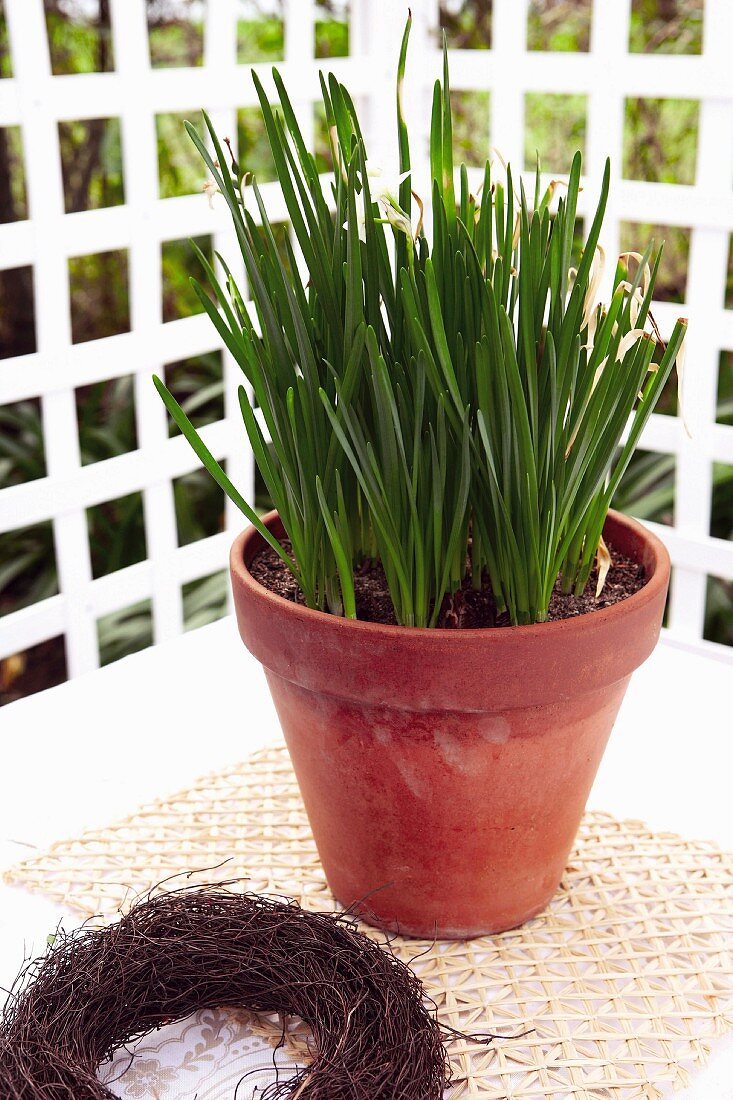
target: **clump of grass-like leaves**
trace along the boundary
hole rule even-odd
[[[391,181],[370,163],[350,93],[332,75],[320,81],[335,166],[329,203],[280,76],[273,73],[280,104],[274,111],[257,76],[255,82],[285,204],[307,275],[302,279],[289,240],[282,255],[257,185],[224,150],[206,115],[211,153],[192,126],[188,129],[232,215],[248,281],[251,310],[221,256],[223,279],[200,257],[216,302],[197,284],[200,301],[245,375],[239,398],[244,423],[258,466],[290,540],[292,555],[285,552],[227,477],[163,384],[155,379],[163,401],[211,474],[291,568],[310,606],[355,618],[354,569],[363,558],[378,558],[383,565],[399,624],[435,627],[444,602],[470,574],[477,587],[488,572],[497,608],[517,624],[544,620],[558,576],[565,591],[583,592],[601,546],[603,525],[613,495],[682,346],[687,322],[679,320],[665,346],[648,315],[661,253],[627,254],[618,262],[610,305],[595,303],[604,257],[598,243],[607,200],[609,173],[607,164],[596,211],[579,258],[573,248],[581,167],[577,153],[555,212],[552,187],[541,192],[539,166],[531,200],[510,173],[487,163],[480,188],[472,194],[464,165],[455,180],[447,62],[434,91],[430,147],[432,226],[428,237],[410,171],[409,139],[400,104],[410,21],[400,52],[397,93],[400,177]],[[259,217],[256,221],[244,197],[250,187]]]

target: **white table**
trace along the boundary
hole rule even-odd
[[[241,645],[232,619],[227,619],[0,710],[0,871],[39,847],[127,814],[143,801],[177,790],[201,774],[233,763],[278,735],[277,721],[260,667]],[[591,796],[590,806],[622,817],[642,819],[653,828],[716,841],[733,848],[732,776],[733,772],[733,663],[686,651],[665,640],[632,681]],[[65,914],[44,899],[0,885],[0,984],[9,985],[26,953],[41,951],[48,934]],[[675,1094],[678,1100],[733,1100],[733,1042],[722,1041],[707,1068],[696,1073],[693,1088]]]

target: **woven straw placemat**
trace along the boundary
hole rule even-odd
[[[733,857],[710,844],[652,832],[642,824],[592,812],[585,817],[560,890],[545,913],[516,931],[466,942],[428,944],[396,938],[391,949],[413,964],[447,1024],[464,1032],[532,1033],[485,1048],[459,1041],[452,1048],[455,1082],[449,1096],[521,1100],[656,1100],[664,1083],[687,1084],[689,1068],[707,1058],[710,1040],[733,1027]],[[9,883],[29,887],[81,913],[113,919],[136,896],[170,876],[194,868],[209,868],[198,876],[202,882],[242,877],[248,890],[293,897],[308,909],[333,908],[286,750],[281,744],[255,754],[238,767],[204,778],[176,796],[147,805],[122,822],[59,844],[19,865],[5,876]]]

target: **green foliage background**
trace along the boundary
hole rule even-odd
[[[682,184],[694,182],[699,108],[695,101],[632,99],[626,102],[623,176]],[[123,204],[125,189],[118,119],[61,122],[59,132],[66,209],[70,212]],[[80,343],[130,328],[126,252],[108,252],[70,260],[73,338]],[[76,399],[82,461],[89,464],[137,447],[132,376],[78,389]],[[0,535],[0,617],[58,591],[50,522]],[[97,20],[72,3],[46,0],[46,19],[54,74],[114,70],[114,54],[109,27],[108,0],[100,0]],[[572,150],[585,147],[585,97],[532,94],[525,97],[525,167],[533,168],[536,149],[548,171],[568,165]],[[703,0],[633,0],[629,49],[633,52],[700,53],[702,40]],[[95,577],[144,559],[146,551],[141,494],[90,508],[88,522]],[[0,407],[0,488],[45,476],[40,402],[30,400]],[[191,17],[191,0],[147,0],[151,62],[155,68],[200,65],[203,59],[203,25]],[[672,523],[674,515],[674,457],[645,452],[635,456],[615,503],[643,518]],[[527,44],[537,50],[585,51],[589,49],[591,0],[531,0]],[[165,367],[165,380],[198,427],[223,415],[221,356],[214,352]],[[200,159],[176,114],[156,117],[161,199],[200,191],[203,175]],[[24,354],[35,348],[31,269],[0,272],[0,345],[3,357]],[[179,540],[182,545],[222,529],[223,497],[201,469],[174,484]],[[63,639],[54,639],[10,664],[0,664],[0,695],[6,701],[66,678]],[[666,242],[657,296],[670,301],[685,301],[689,229],[629,224],[622,226],[622,246],[653,236]],[[491,142],[489,93],[453,92],[455,157],[469,164],[483,162]],[[270,2],[262,12],[251,0],[238,23],[238,62],[282,61],[283,22]],[[161,255],[164,288],[161,314],[166,321],[200,310],[188,280],[197,267],[186,241],[164,242]],[[491,46],[492,0],[444,0],[440,18],[451,47],[480,49]],[[152,612],[148,601],[102,619],[98,624],[103,663],[152,643]],[[20,128],[0,128],[0,222],[28,217]],[[239,157],[262,183],[273,179],[273,166],[259,110],[245,107],[237,115]],[[348,9],[343,0],[318,0],[315,39],[317,56],[326,58],[349,53]],[[215,619],[225,609],[226,577],[222,572],[183,587],[184,611],[187,629]],[[709,577],[705,637],[733,646],[733,584]],[[714,471],[712,535],[733,539],[733,468],[717,464]],[[733,352],[721,353],[718,421],[733,424]],[[0,79],[13,73],[0,0]],[[330,158],[322,115],[316,114],[316,152],[325,171]],[[657,411],[675,415],[677,397],[670,386]],[[733,262],[726,305],[733,308]],[[205,237],[197,242],[206,254],[212,245]],[[268,506],[259,486],[258,505]]]

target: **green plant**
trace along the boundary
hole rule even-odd
[[[103,666],[130,654],[141,650],[153,644],[153,632],[151,600],[145,600],[126,608],[109,613],[98,620],[97,627],[100,656],[100,662]]]
[[[410,22],[400,53],[397,96],[400,179],[391,181],[370,163],[350,93],[332,76],[322,80],[323,103],[333,143],[333,215],[281,79],[274,71],[280,106],[274,110],[253,74],[284,200],[308,275],[305,287],[289,273],[298,270],[289,241],[284,266],[255,178],[250,183],[262,226],[257,225],[244,198],[250,177],[225,151],[205,114],[212,153],[192,125],[187,127],[232,215],[256,315],[252,316],[222,256],[223,283],[205,257],[199,256],[216,301],[196,282],[198,298],[246,376],[239,395],[243,419],[259,468],[289,537],[291,552],[284,550],[230,481],[161,381],[155,382],[172,416],[212,475],[293,571],[309,606],[355,617],[353,568],[364,556],[381,559],[398,620],[405,625],[436,625],[442,605],[469,573],[477,587],[487,571],[497,606],[517,624],[544,620],[558,575],[564,591],[582,592],[590,577],[611,499],[682,346],[686,322],[678,321],[668,344],[662,347],[646,325],[661,253],[626,254],[617,265],[609,307],[595,303],[603,257],[598,241],[608,193],[608,166],[583,251],[573,256],[581,161],[578,153],[554,214],[553,187],[542,193],[538,165],[533,199],[515,191],[512,174],[487,162],[479,195],[471,192],[465,167],[455,180],[448,66],[434,91],[431,132],[432,228],[430,244],[422,226],[422,201],[415,195],[418,229],[414,230],[409,138],[400,106]],[[268,449],[255,407],[273,442]]]

